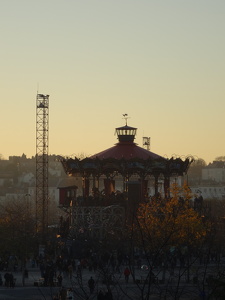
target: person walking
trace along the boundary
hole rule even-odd
[[[63,279],[61,273],[59,273],[59,275],[57,277],[58,282],[58,286],[61,287],[62,285],[62,281]]]
[[[9,286],[10,288],[14,288],[14,277],[12,273],[9,273]]]
[[[128,283],[130,274],[130,271],[128,267],[126,267],[124,271],[124,274],[126,283]]]
[[[7,271],[4,276],[5,282],[5,286],[8,287],[9,287],[10,279],[10,275]]]
[[[95,285],[95,282],[92,276],[91,276],[89,280],[88,279],[88,284],[90,291],[91,295],[93,293]]]

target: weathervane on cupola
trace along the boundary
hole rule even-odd
[[[125,118],[126,125],[127,127],[127,119],[129,118],[128,115],[129,114],[123,114],[124,119],[123,117],[124,120]]]

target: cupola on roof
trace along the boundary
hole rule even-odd
[[[126,125],[121,127],[117,127],[116,130],[117,137],[119,142],[114,146],[91,156],[90,158],[106,159],[110,158],[117,159],[122,159],[122,158],[127,160],[136,158],[137,159],[143,159],[145,160],[150,158],[155,159],[162,158],[161,156],[147,150],[138,146],[134,141],[137,132],[137,128],[128,126],[127,123],[127,119],[126,121]]]
[[[133,142],[135,138],[137,130],[137,128],[131,127],[126,125],[126,126],[116,128],[116,132],[119,142]]]

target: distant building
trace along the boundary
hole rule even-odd
[[[225,185],[221,186],[211,186],[201,185],[197,187],[190,187],[191,190],[193,194],[194,198],[196,197],[194,196],[200,196],[200,194],[203,198],[203,199],[207,200],[207,199],[211,200],[215,199],[216,200],[225,200]]]
[[[202,169],[202,181],[212,182],[225,184],[225,162],[223,161],[213,161],[215,162],[211,163],[207,166]]]

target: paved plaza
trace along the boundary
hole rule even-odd
[[[54,287],[43,287],[43,278],[41,278],[41,273],[39,268],[34,268],[30,267],[28,270],[28,277],[23,279],[21,271],[12,272],[15,279],[15,288],[10,288],[3,285],[0,288],[0,300],[16,299],[31,300],[31,299],[40,300],[52,300],[59,293],[62,288],[58,286],[56,282]],[[81,277],[77,272],[73,272],[72,277],[67,274],[63,274],[63,278],[62,285],[67,291],[72,290],[74,291],[73,298],[66,298],[73,300],[84,299],[88,299],[92,300],[97,299],[97,294],[100,289],[106,292],[107,287],[104,281],[98,272],[91,271],[83,268]],[[140,291],[144,285],[143,279],[146,278],[145,270],[136,268],[135,273],[136,282],[134,282],[130,276],[128,283],[126,283],[122,270],[118,273],[114,274],[116,282],[115,285],[112,281],[110,286],[112,290],[114,300],[121,300],[125,299],[140,300]],[[156,275],[154,281],[156,282],[152,286],[151,295],[149,299],[162,299],[163,292],[170,288],[171,290],[176,290],[177,286],[177,277],[178,267],[174,274],[172,275],[167,272],[164,274],[156,269],[154,273]],[[180,299],[203,299],[201,295],[201,286],[198,286],[193,280],[193,269],[190,273],[190,283],[185,282],[187,277],[183,276],[179,287],[184,295]],[[88,281],[92,275],[96,283],[94,293],[91,295],[88,287]],[[209,273],[215,271],[215,266],[211,265],[209,268]],[[3,279],[4,284],[4,270],[1,273]],[[174,299],[168,296],[163,299]],[[162,282],[163,277],[165,277],[165,283]],[[126,294],[128,294],[132,298],[127,298]],[[205,291],[207,294],[207,285]]]

